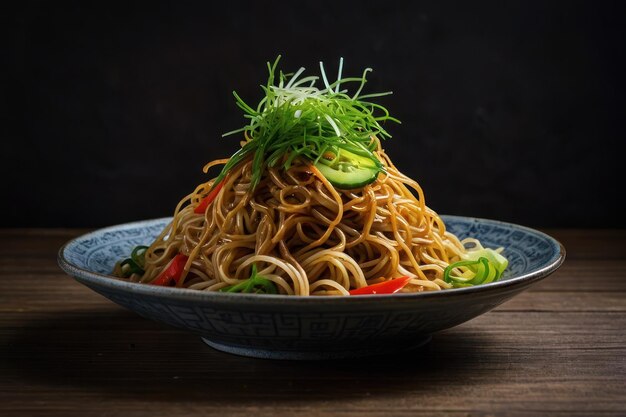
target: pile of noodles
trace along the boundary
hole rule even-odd
[[[466,244],[481,245],[474,239],[460,240],[446,229],[444,222],[435,212],[426,206],[423,192],[418,183],[399,172],[378,143],[377,154],[385,169],[373,183],[356,190],[339,190],[332,186],[310,161],[304,159],[295,161],[290,168],[268,168],[258,186],[250,192],[251,160],[244,161],[230,171],[219,193],[203,214],[196,214],[194,209],[211,189],[213,181],[202,184],[178,203],[172,221],[146,250],[144,276],[132,275],[131,280],[147,283],[153,281],[178,253],[189,256],[183,275],[176,286],[198,290],[213,291],[242,282],[251,276],[252,265],[256,265],[259,275],[274,282],[280,294],[299,295],[347,295],[349,290],[373,284],[386,279],[409,275],[412,279],[402,292],[437,290],[452,287],[443,280],[444,269],[466,251]],[[214,161],[205,166],[205,173],[213,166],[225,164],[228,159]]]

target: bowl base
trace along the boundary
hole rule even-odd
[[[241,346],[231,345],[215,342],[201,336],[202,341],[211,347],[217,350],[235,355],[265,359],[294,360],[326,360],[350,358],[355,358],[404,352],[419,348],[425,345],[431,341],[433,335],[427,334],[412,339],[408,342],[399,345],[395,344],[391,347],[358,348],[332,351],[316,350],[292,351],[253,348]]]

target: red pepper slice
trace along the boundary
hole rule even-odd
[[[350,295],[356,295],[379,294],[392,294],[397,292],[401,290],[409,282],[411,278],[408,276],[404,276],[399,278],[393,279],[364,287],[359,288],[349,291]]]
[[[180,279],[186,263],[188,259],[188,256],[181,254],[177,254],[170,263],[161,273],[151,284],[161,286],[169,286],[172,282],[177,283]]]
[[[208,206],[216,197],[226,181],[225,182],[225,177],[220,183],[216,185],[194,210],[194,213],[199,214],[203,214],[206,210]]]

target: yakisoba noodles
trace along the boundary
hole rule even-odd
[[[282,74],[278,86],[272,85],[276,61],[270,71],[266,100],[255,110],[238,102],[243,109],[258,118],[243,130],[245,139],[240,150],[231,158],[212,161],[203,168],[205,172],[216,166],[223,166],[220,175],[201,185],[179,202],[171,222],[149,246],[135,248],[131,256],[117,264],[113,274],[141,283],[173,286],[205,291],[272,293],[291,295],[346,295],[430,291],[480,284],[499,279],[507,263],[500,250],[485,249],[477,239],[461,239],[446,230],[445,221],[426,205],[423,191],[418,183],[400,172],[384,151],[379,136],[389,136],[378,122],[391,119],[388,114],[359,123],[333,115],[326,117],[331,105],[325,99],[339,97],[358,109],[381,109],[356,94],[350,98],[340,89],[341,65],[337,82],[329,85],[321,65],[326,88],[320,91],[312,86],[317,77],[304,78],[306,85],[294,81],[302,70],[289,78]],[[293,129],[293,125],[310,122],[319,127],[314,137]],[[263,119],[271,116],[285,124],[275,127]],[[357,136],[346,135],[350,123],[354,123]],[[320,103],[328,106],[318,118]],[[267,138],[269,128],[274,129],[274,137]],[[366,70],[360,80],[363,88]],[[347,111],[338,104],[341,115]]]

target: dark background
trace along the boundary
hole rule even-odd
[[[266,62],[282,55],[280,68],[289,73],[305,66],[308,73],[317,74],[320,60],[334,76],[340,56],[344,58],[344,76],[359,75],[365,67],[373,68],[365,92],[393,90],[394,94],[379,100],[403,123],[386,125],[393,137],[383,144],[397,166],[423,186],[427,204],[439,213],[495,218],[536,227],[626,227],[620,195],[624,192],[621,147],[624,135],[625,9],[619,2],[584,1],[360,2],[224,2],[130,3],[120,7],[111,3],[25,2],[4,11],[4,39],[2,97],[2,178],[3,214],[0,226],[96,227],[171,214],[178,200],[207,178],[200,170],[208,160],[230,156],[238,147],[238,138],[220,135],[243,125],[242,111],[234,105],[233,89],[251,104],[261,98],[260,84],[266,83]]]

